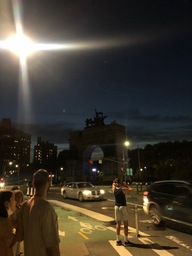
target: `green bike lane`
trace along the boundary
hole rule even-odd
[[[79,213],[69,210],[65,210],[55,205],[55,209],[58,215],[59,221],[59,233],[61,242],[60,243],[61,256],[64,255],[68,255],[72,256],[73,255],[83,256],[90,255],[104,255],[109,251],[109,247],[106,252],[105,250],[101,249],[101,243],[104,244],[109,240],[114,239],[114,232],[106,232],[107,228],[103,225],[97,221],[93,219]],[[101,251],[99,254],[99,249]],[[106,245],[103,247],[106,248]]]
[[[123,246],[116,246],[116,236],[114,219],[108,217],[103,215],[99,215],[98,219],[95,219],[94,213],[89,211],[88,210],[87,215],[85,215],[82,208],[77,211],[77,207],[75,207],[75,210],[69,208],[74,206],[64,203],[60,203],[53,200],[49,200],[53,205],[58,216],[59,225],[60,245],[61,256],[67,255],[72,256],[101,256],[110,254],[112,256],[120,256],[118,255],[128,256],[133,255],[129,253],[128,249]]]

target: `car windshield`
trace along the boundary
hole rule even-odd
[[[83,183],[79,183],[78,186],[79,188],[83,188],[94,187],[91,183],[87,182]]]

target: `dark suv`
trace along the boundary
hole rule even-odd
[[[155,182],[150,186],[148,190],[143,193],[143,209],[145,213],[149,215],[154,225],[161,226],[166,221],[170,221],[175,222],[186,225],[192,227],[192,181],[169,180],[161,181]]]

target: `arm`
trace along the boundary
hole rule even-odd
[[[10,248],[14,245],[16,241],[15,240],[15,233],[14,235],[15,230],[13,228],[11,224],[11,222],[7,222],[7,224],[6,222],[3,228],[3,226],[1,227],[4,235],[4,238],[7,244]]]
[[[122,190],[124,194],[126,194],[133,191],[134,189],[130,187],[122,187]]]
[[[114,192],[115,188],[115,183],[113,183],[112,186],[112,192]]]
[[[16,222],[17,226],[16,231],[16,235],[14,239],[15,239],[15,240],[20,242],[24,240],[24,232],[22,218],[22,210],[24,206],[23,204],[23,207],[19,209],[18,213],[17,214],[17,224]]]
[[[13,234],[12,240],[10,241],[9,246],[11,248],[14,246],[17,241],[16,238],[17,237]]]
[[[42,221],[42,235],[44,242],[45,240],[46,254],[48,256],[60,256],[60,252],[59,245],[60,241],[59,237],[58,222],[57,216],[53,207],[54,206],[48,205],[44,213]]]

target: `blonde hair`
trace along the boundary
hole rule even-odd
[[[23,203],[24,199],[24,196],[22,191],[20,190],[15,190],[13,191],[15,196],[15,201],[18,203],[16,204],[20,204],[19,205]]]

